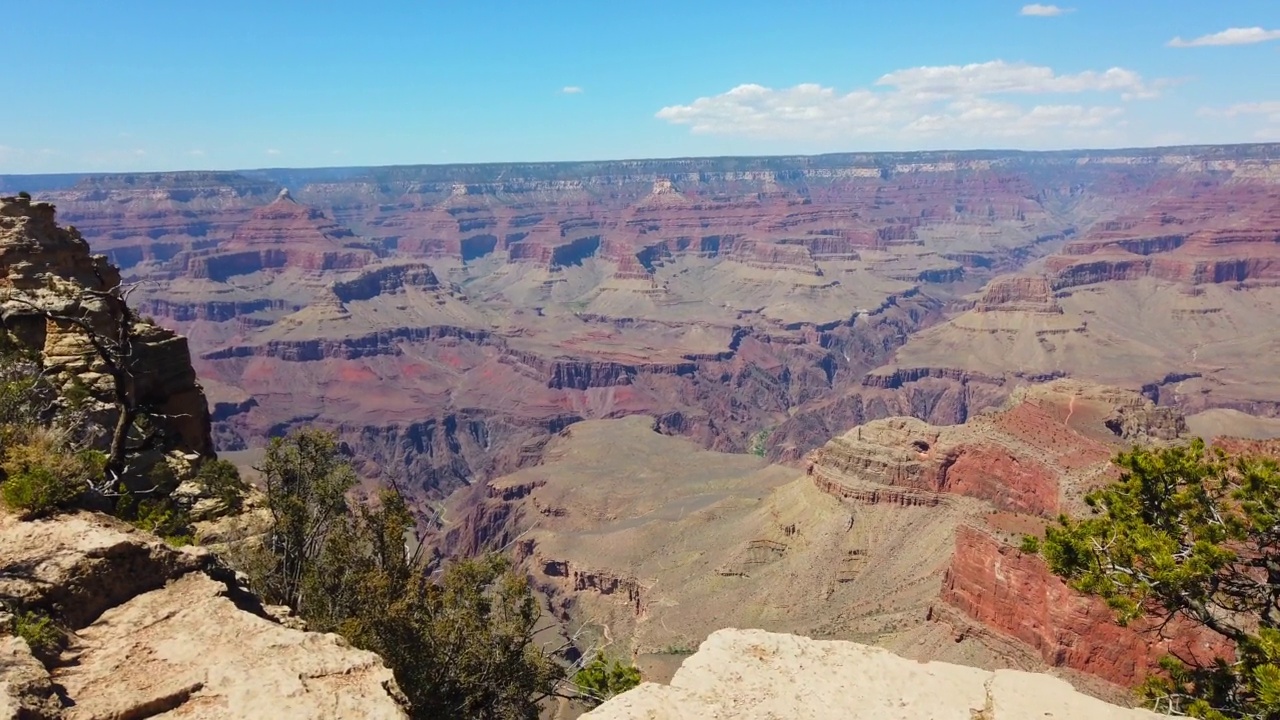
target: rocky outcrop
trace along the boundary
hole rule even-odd
[[[1007,276],[993,280],[985,287],[982,299],[978,301],[974,308],[975,312],[995,312],[1002,311],[1062,314],[1063,310],[1053,297],[1053,289],[1047,277],[1039,276],[1025,277]]]
[[[332,287],[332,291],[340,302],[350,302],[371,299],[379,295],[400,292],[409,287],[425,290],[434,290],[440,287],[440,282],[430,267],[424,263],[400,263],[371,269],[354,278],[337,282]]]
[[[67,649],[47,668],[30,662],[23,642],[0,637],[0,709],[23,707],[26,713],[3,716],[77,720],[158,717],[238,718],[264,716],[276,718],[407,718],[406,705],[387,666],[374,654],[349,647],[339,636],[304,632],[281,625],[204,548],[171,548],[157,539],[110,518],[88,512],[28,523],[0,513],[0,598],[49,614],[68,635]],[[46,688],[58,687],[56,696]]]
[[[1280,194],[1270,182],[1237,182],[1184,196],[1170,195],[1151,205],[1143,213],[1102,222],[1083,237],[1065,244],[1060,254],[1049,258],[1046,265],[1055,288],[1066,288],[1103,282],[1132,280],[1147,277],[1188,285],[1258,282],[1273,283],[1280,279],[1280,218],[1274,209]]]
[[[922,663],[897,656],[885,650],[843,641],[826,641],[754,630],[721,630],[707,638],[696,653],[685,660],[668,686],[647,683],[618,696],[583,717],[593,720],[760,720],[776,718],[864,720],[1044,720],[1048,718],[1089,718],[1093,720],[1142,720],[1163,717],[1144,710],[1121,708],[1076,692],[1067,682],[1049,676],[1009,670],[988,671],[940,662]]]
[[[575,238],[567,242],[561,241],[557,231],[554,243],[536,239],[526,239],[510,244],[509,249],[509,262],[529,262],[553,271],[572,265],[581,265],[586,259],[596,255],[600,247],[600,236],[588,236]]]
[[[962,526],[956,534],[956,552],[943,582],[940,599],[986,627],[1015,638],[1034,648],[1049,665],[1067,667],[1094,675],[1130,688],[1158,669],[1159,658],[1171,653],[1204,661],[1231,653],[1219,637],[1177,621],[1163,631],[1139,622],[1124,628],[1116,623],[1114,613],[1102,600],[1077,593],[1051,572],[1040,557],[1024,553],[975,528]]]
[[[26,642],[17,636],[0,636],[0,718],[7,720],[57,720],[61,715],[61,704],[46,668],[33,654]],[[0,628],[8,625],[10,619],[0,611]]]
[[[860,484],[870,483],[922,492],[926,498],[936,494],[962,495],[987,501],[1000,510],[1050,517],[1062,510],[1064,480],[1102,473],[1112,452],[1123,442],[1171,440],[1185,433],[1185,421],[1167,408],[1159,408],[1139,394],[1068,380],[1061,380],[1018,390],[1003,408],[978,415],[962,425],[936,426],[908,416],[865,422],[807,455],[808,472],[823,490],[843,498],[870,497],[865,489],[855,493]],[[1072,420],[1096,423],[1084,432]],[[1100,441],[1102,431],[1111,433],[1114,445]],[[1078,406],[1081,418],[1074,418]]]
[[[822,276],[823,274],[816,264],[808,249],[803,245],[763,243],[751,240],[737,243],[728,257],[733,260],[755,268],[767,270],[787,270],[815,276]]]
[[[19,343],[40,355],[42,365],[64,386],[74,383],[85,388],[102,403],[103,412],[108,414],[115,386],[103,359],[93,349],[89,330],[110,343],[119,343],[121,323],[129,321],[112,308],[110,293],[120,293],[121,274],[101,256],[90,255],[89,247],[77,231],[57,226],[54,206],[16,197],[0,199],[0,321]],[[140,406],[152,408],[157,422],[169,432],[170,448],[209,456],[213,451],[207,401],[193,371],[187,338],[145,321],[136,321],[130,327],[132,392]]]
[[[297,203],[287,190],[282,190],[276,201],[255,211],[250,219],[238,228],[229,240],[213,250],[192,253],[186,261],[187,274],[193,278],[224,281],[231,277],[266,270],[294,269],[311,272],[358,269],[371,262],[377,256],[373,250],[362,247],[352,231],[333,222],[320,210]]]

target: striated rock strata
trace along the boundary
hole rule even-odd
[[[1029,644],[1051,665],[1068,667],[1105,678],[1125,686],[1135,686],[1148,675],[1159,670],[1159,660],[1167,654],[1203,662],[1230,655],[1230,649],[1217,637],[1181,621],[1161,630],[1140,623],[1124,628],[1114,622],[1114,612],[1099,599],[1081,595],[1052,573],[1038,556],[1028,555],[975,528],[963,526],[957,531],[955,556],[943,582],[941,599],[985,626]]]
[[[53,319],[49,314],[77,319],[109,343],[118,341],[121,318],[110,311],[103,295],[122,286],[119,271],[101,255],[91,255],[89,247],[77,231],[57,226],[54,206],[17,197],[0,199],[0,323],[22,346],[39,354],[42,364],[59,383],[82,385],[107,408],[116,388],[90,343],[88,332],[75,322]],[[154,409],[156,422],[166,431],[170,447],[207,456],[213,452],[207,401],[195,375],[186,338],[149,322],[139,321],[132,326],[131,387],[127,389],[137,404]]]

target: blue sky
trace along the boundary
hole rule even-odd
[[[1280,3],[1273,0],[1083,0],[1030,7],[1001,0],[480,0],[177,2],[170,0],[38,0],[0,44],[8,94],[0,121],[0,173],[156,170],[548,160],[992,147],[1038,149],[1280,140]]]

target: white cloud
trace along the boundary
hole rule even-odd
[[[1186,48],[1191,47],[1240,45],[1255,44],[1280,39],[1280,30],[1269,30],[1259,27],[1249,28],[1230,28],[1220,32],[1202,36],[1191,40],[1185,40],[1180,37],[1175,37],[1166,44],[1170,47]]]
[[[1118,92],[1127,98],[1147,98],[1156,96],[1164,82],[1146,83],[1137,72],[1117,67],[1101,72],[1087,71],[1076,74],[1057,74],[1049,67],[996,61],[963,65],[917,67],[891,72],[878,79],[876,85],[896,87],[900,91],[918,94],[923,97],[939,98],[968,94]]]
[[[883,75],[873,86],[842,93],[832,88],[808,83],[780,89],[745,83],[719,95],[698,98],[690,103],[663,107],[655,116],[674,124],[688,126],[693,133],[797,140],[870,138],[906,144],[926,137],[948,141],[997,141],[1008,138],[1022,139],[1030,144],[1108,139],[1123,123],[1124,108],[1106,102],[1074,103],[1026,101],[1019,96],[1082,94],[1105,94],[1122,99],[1154,97],[1167,81],[1146,82],[1138,73],[1121,68],[1060,75],[1050,68],[997,61],[973,65],[908,68]]]
[[[146,155],[146,151],[143,149],[134,149],[132,152],[134,156],[141,157]]]
[[[905,129],[914,134],[927,136],[945,134],[951,136],[982,135],[999,138],[1024,138],[1048,131],[1074,131],[1103,129],[1124,113],[1118,107],[1088,107],[1077,105],[1037,105],[1028,109],[1009,103],[999,103],[980,99],[971,101],[952,103],[944,114],[924,116],[910,123]]]
[[[579,86],[566,86],[561,89],[561,94],[582,94],[585,90]]]
[[[277,149],[268,149],[264,152],[268,155],[273,156],[281,155],[281,151]]]
[[[1071,9],[1065,9],[1055,5],[1047,5],[1035,3],[1022,6],[1019,14],[1023,16],[1048,17],[1055,17],[1074,11]]]
[[[187,152],[188,155],[198,157],[202,157],[206,154],[204,150],[200,149],[192,149]]]
[[[1234,118],[1248,116],[1264,116],[1268,122],[1280,123],[1280,101],[1261,101],[1259,102],[1240,103],[1223,108],[1201,108],[1197,114],[1207,117],[1221,117]]]

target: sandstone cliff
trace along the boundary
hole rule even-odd
[[[45,665],[35,659],[23,639],[0,636],[0,718],[43,720],[102,720],[128,718],[198,718],[206,720],[258,717],[284,719],[407,718],[406,705],[389,670],[375,654],[352,648],[336,635],[303,632],[281,624],[203,548],[174,548],[107,516],[86,512],[39,521],[20,521],[0,511],[0,599],[49,614],[67,635],[67,649]]]
[[[940,662],[922,663],[902,658],[882,649],[841,641],[824,641],[754,630],[721,630],[711,635],[693,656],[686,659],[669,686],[647,683],[617,697],[584,716],[593,720],[696,720],[793,718],[799,720],[837,719],[842,720],[1044,720],[1048,719],[1139,720],[1165,717],[1143,710],[1117,707],[1079,693],[1063,680],[1043,675],[1009,670],[988,671]]]
[[[166,440],[163,449],[205,456],[213,453],[207,400],[196,379],[186,338],[146,321],[112,312],[109,303],[112,292],[122,297],[120,272],[101,255],[93,255],[77,230],[56,225],[54,206],[20,197],[0,198],[0,323],[22,348],[36,353],[44,370],[64,392],[73,385],[85,389],[95,402],[91,415],[105,427],[115,425],[112,402],[116,384],[92,344],[90,330],[128,359],[129,397],[137,406],[148,408]],[[120,341],[122,323],[130,323],[128,348]]]

